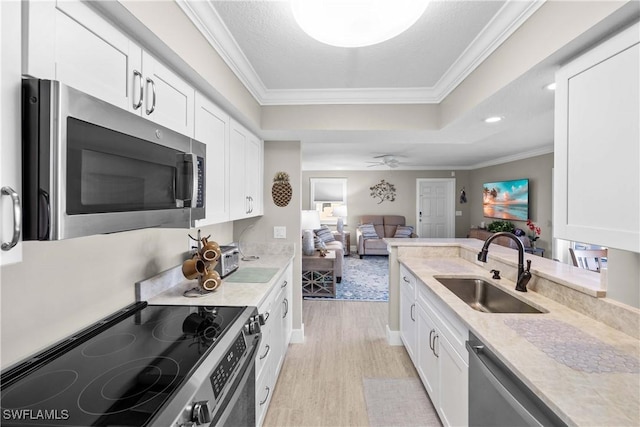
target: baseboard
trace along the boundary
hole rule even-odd
[[[293,329],[292,332],[290,343],[298,344],[302,344],[305,342],[304,331],[304,324],[302,324],[300,329]]]
[[[400,346],[404,345],[400,336],[400,332],[398,331],[393,331],[389,329],[389,325],[386,325],[386,332],[388,344],[392,346]]]

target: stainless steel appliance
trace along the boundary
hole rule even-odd
[[[215,267],[215,269],[220,275],[223,278],[227,276],[237,270],[239,266],[239,249],[235,246],[220,246],[221,256],[218,262]]]
[[[193,226],[194,220],[204,218],[204,210],[206,145],[55,81],[32,79],[24,79],[23,87],[23,239],[28,240],[53,240],[158,226],[188,228]]]
[[[564,422],[537,396],[520,380],[474,335],[470,333],[466,344],[469,355],[469,426],[481,426],[485,427],[504,426],[567,426]]]
[[[212,425],[255,426],[255,358],[261,339],[259,317],[255,307],[153,306],[143,302],[132,305],[19,365],[1,374],[1,422],[2,426],[27,425],[86,426],[185,426]]]

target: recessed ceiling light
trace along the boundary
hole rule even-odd
[[[503,117],[499,116],[492,116],[494,117],[489,117],[485,119],[484,118],[485,123],[496,123],[501,121],[502,119],[503,121]]]
[[[390,39],[402,33],[414,24],[424,12],[430,0],[291,0],[291,6],[294,17],[299,26],[311,37],[323,43],[340,47],[359,47],[373,45]]]
[[[551,83],[545,86],[545,89],[553,91],[556,89],[556,83],[554,82],[552,83]]]

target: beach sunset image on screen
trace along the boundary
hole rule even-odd
[[[527,220],[529,214],[528,210],[529,200],[529,179],[520,179],[518,180],[502,181],[485,183],[483,187],[483,213],[485,217],[509,220]]]

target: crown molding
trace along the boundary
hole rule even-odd
[[[542,155],[549,154],[554,152],[554,147],[552,142],[551,145],[544,146],[540,148],[533,150],[512,155],[493,159],[489,161],[478,163],[465,168],[464,169],[474,170],[485,167],[494,166],[515,161],[522,160]]]
[[[194,0],[175,0],[177,4],[210,44],[218,53],[255,99],[261,104],[260,100],[265,97],[265,86],[252,66],[242,51],[210,1]]]
[[[176,0],[178,5],[235,74],[260,105],[314,105],[337,104],[427,104],[440,103],[467,77],[535,12],[544,4],[546,0],[508,0],[489,23],[445,73],[434,87],[404,88],[400,89],[394,88],[273,90],[267,89],[253,67],[240,48],[216,10],[209,1],[193,0]]]
[[[520,0],[508,0],[491,20],[459,57],[443,75],[435,87],[438,94],[438,103],[443,100],[485,60],[533,14],[547,1],[545,0],[524,1]]]

